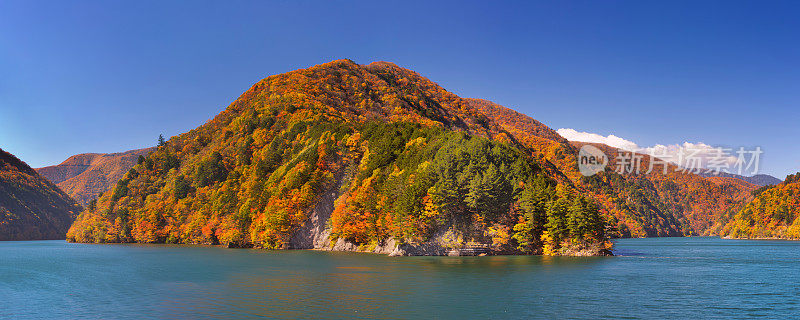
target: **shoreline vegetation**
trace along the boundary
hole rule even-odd
[[[210,244],[196,243],[192,244],[182,243],[173,244],[167,243],[148,243],[130,242],[126,243],[118,242],[104,242],[100,243],[84,243],[87,244],[112,245],[145,245],[187,247],[214,247],[230,249],[243,249],[264,250],[250,246],[241,247],[228,244]],[[708,237],[726,240],[751,240],[758,241],[762,240],[769,241],[800,241],[800,237],[792,239],[786,238],[736,238],[721,236],[669,236],[665,237],[648,237],[651,238],[693,238],[697,237],[704,238]],[[501,255],[518,256],[531,255],[529,254],[491,252],[472,254],[473,253],[460,254],[453,252],[445,251],[445,254],[440,254],[435,256],[496,256]],[[304,250],[324,252],[346,252],[393,256],[389,253],[368,251],[352,250],[334,250],[330,248],[311,248],[307,249],[287,249],[290,250]],[[585,254],[566,254],[561,256],[574,257],[597,256],[614,256],[613,251],[613,247],[610,248],[606,247],[604,252],[584,251]],[[616,238],[608,240],[611,241],[622,239],[637,239],[635,238]],[[64,240],[67,242],[74,243],[82,243],[80,242],[73,242]],[[32,241],[30,240],[18,240],[21,241]],[[280,251],[279,248],[273,251]],[[646,238],[637,238],[641,240]]]
[[[544,254],[528,254],[516,252],[495,252],[488,250],[474,250],[474,248],[444,248],[440,251],[422,252],[417,252],[417,254],[411,254],[393,251],[387,252],[379,251],[359,250],[357,246],[350,249],[339,250],[335,248],[310,248],[270,249],[258,248],[251,246],[237,246],[229,244],[180,243],[173,243],[155,242],[151,243],[133,242],[103,242],[97,243],[77,242],[65,240],[65,242],[95,245],[146,245],[174,247],[214,247],[228,249],[246,249],[259,250],[282,251],[303,250],[323,252],[341,252],[358,253],[380,255],[392,257],[399,256],[472,256],[476,257],[491,256],[544,256]],[[613,251],[613,247],[605,246],[601,248],[571,248],[563,254],[557,256],[576,257],[603,256],[614,256]],[[24,241],[37,241],[35,240],[21,240]],[[678,238],[676,237],[666,237],[669,238]]]
[[[782,183],[775,185],[765,186],[752,191],[754,199],[743,206],[725,225],[721,232],[724,236],[736,238],[748,238],[752,239],[763,238],[795,239],[800,241],[800,173],[788,175]]]

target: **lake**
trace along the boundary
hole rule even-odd
[[[616,241],[615,252],[620,256],[578,258],[530,256],[445,257],[391,257],[370,254],[306,251],[271,251],[198,246],[72,244],[61,241],[0,242],[0,318],[73,318],[136,319],[147,317],[190,319],[218,318],[385,319],[462,319],[573,318],[703,318],[800,317],[800,242],[731,240],[708,237],[680,238],[621,239]]]

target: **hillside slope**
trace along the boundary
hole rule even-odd
[[[597,252],[608,234],[638,236],[704,234],[709,231],[711,217],[720,216],[741,190],[722,192],[720,185],[693,175],[665,175],[641,178],[621,176],[608,172],[594,178],[582,178],[576,161],[578,149],[545,125],[520,113],[484,100],[460,98],[414,72],[383,61],[361,66],[346,59],[270,77],[255,84],[213,120],[198,128],[169,140],[123,177],[113,189],[101,195],[97,207],[81,214],[69,232],[70,241],[215,243],[272,248],[316,248],[423,254],[476,247],[497,252],[576,254],[587,250]],[[688,197],[678,193],[680,185],[696,180]],[[691,207],[699,213],[686,212]]]
[[[761,188],[755,191],[756,198],[744,205],[723,228],[722,235],[729,238],[763,238],[800,239],[800,173],[788,176],[781,184]]]
[[[0,240],[31,240],[64,239],[68,228],[82,208],[72,199],[50,182],[43,178],[26,164],[10,154],[0,149]]]
[[[569,179],[535,149],[522,143],[523,138],[558,139],[556,148],[573,148],[548,127],[519,137],[505,128],[514,127],[487,116],[469,100],[460,98],[415,73],[381,61],[363,67],[346,59],[267,78],[255,84],[219,115],[201,127],[169,140],[123,177],[114,189],[100,196],[97,207],[81,214],[69,232],[69,240],[97,242],[157,242],[210,243],[271,248],[296,248],[311,247],[415,254],[442,254],[444,250],[458,250],[473,246],[497,252],[562,253],[562,249],[598,251],[605,244],[605,222],[594,203],[577,193]]]
[[[145,156],[155,148],[145,148],[118,153],[105,154],[91,153],[74,155],[58,165],[34,169],[41,175],[55,184],[83,206],[88,205],[90,201],[111,188],[137,162],[139,156]]]
[[[751,191],[755,190],[757,186],[739,179],[727,178],[706,178],[681,169],[674,165],[658,159],[654,162],[650,155],[633,153],[601,144],[580,142],[571,142],[577,149],[589,144],[601,150],[609,159],[605,172],[589,177],[580,178],[584,185],[588,185],[587,192],[595,193],[610,210],[620,223],[621,236],[645,237],[654,236],[716,235],[723,224],[738,208],[742,202],[752,199]],[[639,173],[632,166],[630,170],[619,170],[618,155],[626,159],[632,159],[634,155],[640,157]]]

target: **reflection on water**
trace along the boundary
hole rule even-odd
[[[800,261],[800,245],[795,242],[764,242],[724,240],[713,238],[620,239],[616,250],[624,256],[575,258],[530,256],[447,257],[391,257],[369,254],[304,251],[271,251],[194,246],[120,245],[88,245],[49,241],[0,243],[0,318],[122,318],[157,317],[180,318],[371,318],[386,319],[409,318],[551,318],[692,317],[771,316],[797,314],[800,292],[795,284],[800,280],[796,267]]]

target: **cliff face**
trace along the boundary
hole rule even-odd
[[[135,165],[139,156],[145,156],[155,148],[145,148],[118,153],[105,154],[91,153],[74,155],[58,165],[35,169],[38,173],[54,183],[83,206],[88,205],[90,201],[109,189],[131,168]]]
[[[342,195],[340,190],[347,179],[341,172],[335,179],[334,183],[321,193],[319,200],[310,212],[307,220],[293,233],[288,245],[288,249],[312,249],[330,251],[366,252],[394,256],[419,256],[442,255],[474,255],[473,251],[463,251],[446,243],[442,231],[421,243],[401,243],[393,237],[386,238],[379,242],[366,246],[360,245],[344,238],[331,239],[331,217],[336,205],[335,201]],[[478,253],[488,253],[492,251],[486,248]],[[592,253],[600,253],[598,249]]]
[[[82,208],[72,199],[50,182],[43,178],[26,164],[10,154],[0,149],[0,240],[36,240],[65,239],[67,230]]]

